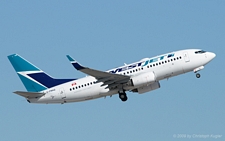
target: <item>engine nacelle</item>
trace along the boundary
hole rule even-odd
[[[154,90],[160,88],[160,84],[158,81],[152,84],[148,84],[150,85],[140,87],[135,90],[140,94]]]
[[[136,88],[140,88],[139,87],[148,85],[156,82],[156,78],[154,72],[146,72],[148,73],[141,74],[137,76],[132,77],[131,80],[132,85]]]

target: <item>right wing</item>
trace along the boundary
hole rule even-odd
[[[104,83],[100,86],[109,85],[105,88],[110,88],[118,86],[128,82],[130,79],[130,77],[128,76],[118,74],[114,74],[107,72],[105,72],[93,69],[86,67],[85,67],[81,65],[71,57],[68,54],[67,57],[71,63],[74,67],[76,70],[77,68],[77,70],[94,77],[97,79],[97,82],[95,83],[102,82]]]

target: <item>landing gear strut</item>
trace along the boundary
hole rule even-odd
[[[193,70],[194,72],[195,73],[196,73],[196,77],[199,78],[202,76],[198,73],[197,72],[198,72],[203,69],[204,69],[204,66],[201,66]]]
[[[201,76],[198,72],[196,75],[197,78],[200,78]]]
[[[121,92],[123,93],[119,93],[119,97],[123,102],[127,101],[128,98],[125,92]]]

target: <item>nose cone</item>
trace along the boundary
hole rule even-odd
[[[214,59],[216,56],[216,54],[211,52],[208,52],[207,56],[210,60],[210,61]]]

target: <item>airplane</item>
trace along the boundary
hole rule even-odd
[[[192,71],[196,73],[196,77],[200,79],[200,75],[198,72],[203,69],[206,65],[216,57],[216,53],[209,52],[199,49],[185,49],[187,50],[182,50],[164,54],[151,58],[144,58],[139,61],[119,67],[106,71],[101,71],[83,66],[72,58],[71,56],[67,55],[68,59],[75,69],[89,75],[79,79],[57,79],[52,77],[17,54],[8,55],[8,58],[25,87],[27,91],[15,91],[14,93],[24,97],[30,103],[52,104],[57,103],[62,104],[89,100],[119,94],[119,98],[124,102],[128,99],[126,92],[127,91],[133,92],[141,94],[155,90],[160,88],[160,80],[166,79]]]

